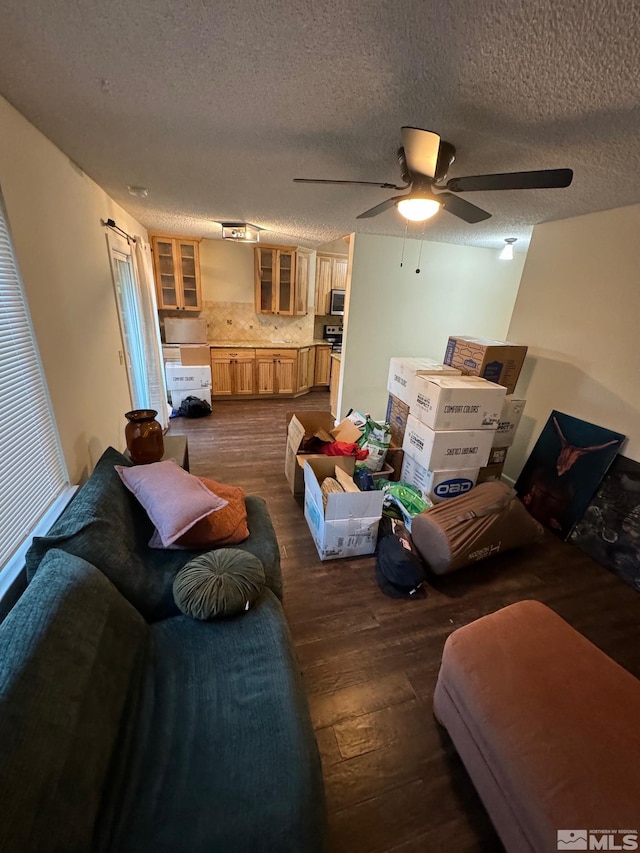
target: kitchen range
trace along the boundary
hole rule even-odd
[[[341,353],[342,349],[343,329],[343,325],[325,325],[324,330],[323,339],[331,345],[332,352]]]

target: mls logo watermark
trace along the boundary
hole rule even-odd
[[[573,829],[571,830],[557,830],[557,851],[578,850],[634,851],[639,850],[638,835],[638,830],[616,830],[612,829],[602,830]]]

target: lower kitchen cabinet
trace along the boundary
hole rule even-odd
[[[331,354],[331,346],[317,345],[315,348],[314,371],[314,376],[312,384],[313,386],[323,385],[328,386],[330,382]]]
[[[338,397],[340,376],[341,362],[339,358],[331,358],[330,379],[330,409],[331,413],[335,418],[339,418],[338,407]]]
[[[256,381],[255,374],[255,350],[245,349],[233,349],[211,348],[212,390],[212,396],[243,396],[255,394]]]
[[[310,367],[311,362],[314,355],[312,347],[303,347],[298,350],[297,375],[297,392],[307,391],[311,386],[309,379]],[[313,368],[311,371],[311,379],[313,382]]]
[[[293,394],[297,391],[297,350],[284,350],[256,349],[255,354],[257,381],[257,394],[262,395]]]

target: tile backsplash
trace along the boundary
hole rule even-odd
[[[214,343],[249,341],[267,343],[274,341],[289,341],[302,344],[309,343],[314,339],[314,313],[296,317],[285,317],[256,313],[254,303],[234,302],[214,302],[205,300],[199,317],[207,319],[209,342]]]

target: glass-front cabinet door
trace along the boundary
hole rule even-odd
[[[176,270],[172,240],[163,240],[158,238],[154,241],[154,256],[156,271],[159,307],[170,309],[179,307],[178,298],[178,286],[176,278]]]
[[[296,307],[296,249],[291,247],[261,246],[255,248],[255,305],[257,313],[294,315]]]
[[[277,250],[264,248],[260,247],[255,249],[256,268],[256,308],[259,313],[275,313],[275,289],[277,280],[276,275],[277,269],[276,260]]]
[[[198,286],[197,253],[198,246],[195,242],[180,241],[176,241],[179,258],[181,273],[182,285],[183,307],[187,309],[199,310],[199,290]]]
[[[277,255],[278,282],[277,295],[277,306],[276,310],[278,314],[287,315],[293,315],[295,307],[294,299],[295,269],[295,251],[290,251],[278,250]]]
[[[198,241],[170,237],[152,236],[151,243],[153,256],[158,309],[173,310],[201,311],[201,298],[199,255]]]

